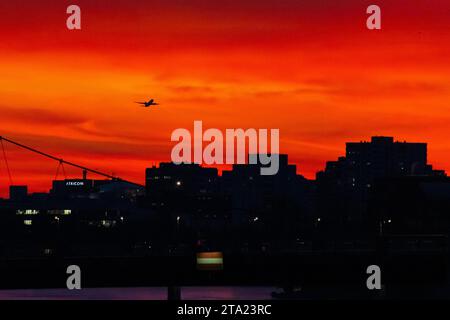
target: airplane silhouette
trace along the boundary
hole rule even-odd
[[[134,103],[140,104],[144,107],[147,107],[145,108],[155,105],[159,105],[159,104],[154,102],[154,99],[151,99],[147,102],[136,102]]]

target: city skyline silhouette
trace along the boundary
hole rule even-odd
[[[260,175],[261,163],[235,164],[219,176],[217,168],[206,168],[196,164],[176,164],[168,162],[150,166],[145,170],[145,187],[118,179],[96,179],[85,174],[91,169],[63,160],[85,171],[80,179],[54,179],[49,193],[30,193],[26,186],[11,186],[8,199],[0,199],[0,250],[6,263],[2,267],[9,276],[1,282],[8,287],[30,286],[36,288],[59,283],[58,271],[70,257],[100,278],[88,280],[90,286],[112,285],[115,281],[145,285],[210,285],[218,281],[243,285],[260,285],[288,283],[286,295],[292,286],[302,283],[319,286],[324,279],[322,270],[327,269],[326,281],[340,286],[342,279],[356,285],[361,279],[355,268],[362,271],[375,260],[396,274],[405,269],[405,263],[415,265],[400,276],[388,277],[388,282],[397,285],[413,277],[427,283],[442,282],[449,270],[441,258],[447,253],[450,224],[450,179],[444,171],[434,169],[427,159],[427,144],[394,141],[393,137],[375,136],[368,141],[346,143],[344,156],[329,161],[314,181],[297,174],[296,166],[291,164],[287,154],[279,154],[279,172],[275,175]],[[214,252],[226,261],[219,267],[224,276],[204,277],[192,262],[197,252]],[[14,261],[27,261],[35,258],[33,277],[19,278]],[[134,272],[122,272],[119,277],[113,278],[118,266],[131,268]],[[159,277],[143,277],[150,267]],[[254,270],[259,265],[266,265],[250,278],[248,270]],[[99,273],[105,263],[110,266],[103,278]],[[174,263],[184,271],[180,273],[173,268]],[[62,160],[48,155],[52,162]]]
[[[80,164],[75,164],[72,162],[59,158],[36,149],[8,139],[4,137],[2,139],[2,164],[3,168],[7,173],[12,182],[12,175],[6,149],[3,143],[10,143],[18,146],[23,149],[28,149],[23,152],[30,152],[39,154],[51,159],[48,160],[58,162],[56,174],[54,180],[58,178],[70,179],[74,180],[81,179],[86,179],[85,176],[89,171],[90,179],[95,179],[103,176],[109,179],[139,184],[135,182],[125,180],[121,177],[102,172],[100,170],[87,168]],[[218,169],[219,176],[221,176],[224,171],[230,171],[234,165],[215,165],[205,166],[200,164],[201,167]],[[317,174],[319,174],[326,170],[328,164],[345,156],[340,155],[335,159],[329,159],[325,161],[323,168],[318,170],[315,174],[315,177],[309,180],[315,181],[317,178]],[[63,166],[64,163],[71,167],[75,167],[79,172],[75,173],[68,177]],[[412,142],[394,140],[394,137],[385,137],[391,139],[393,143],[410,143]],[[370,141],[361,140],[358,142],[346,142],[346,144],[353,143],[370,143]],[[162,163],[167,163],[170,161],[162,161],[158,163],[152,162],[152,166],[159,165]],[[296,173],[301,176],[303,176],[297,164],[293,164],[297,167]],[[426,154],[428,153],[427,147],[429,143],[424,142],[418,144],[421,144],[425,146]],[[2,195],[7,195],[7,189],[0,193],[0,198]],[[11,183],[8,186],[17,185],[27,185],[26,183],[18,184]],[[440,169],[443,175],[446,175],[446,169]],[[372,139],[377,138],[384,138],[384,136],[373,136]],[[40,190],[35,192],[47,192],[50,188],[46,191]],[[34,192],[30,188],[29,191]],[[145,182],[145,179],[140,180]],[[51,175],[49,172],[49,179]],[[144,172],[145,168],[141,171]],[[193,161],[192,164],[196,164]],[[51,183],[51,179],[50,181],[47,183]],[[41,183],[46,183],[42,181]]]

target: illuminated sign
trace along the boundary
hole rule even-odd
[[[66,184],[66,186],[84,186],[84,182],[82,181],[67,181]]]
[[[204,252],[200,253],[197,253],[197,269],[199,270],[214,271],[223,270],[223,256],[222,252]]]

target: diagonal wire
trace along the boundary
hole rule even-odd
[[[112,179],[116,181],[120,181],[132,184],[140,187],[144,186],[141,184],[126,180],[101,172],[97,170],[91,169],[81,165],[61,159],[33,148],[11,140],[4,137],[0,136],[0,140],[3,141],[10,143],[24,149],[28,150],[32,152],[63,163],[69,165],[69,166],[79,168],[88,172],[92,173]],[[63,169],[65,175],[65,170],[63,167]]]
[[[64,178],[65,179],[67,179],[66,171],[65,170],[64,164],[65,163],[61,162],[61,167],[63,172]]]
[[[4,145],[2,139],[0,139],[0,141],[2,148],[4,159],[5,164],[7,169],[8,174],[10,183],[10,185],[13,185],[12,177],[11,174],[8,162]]]
[[[54,180],[57,180],[59,174],[59,170],[61,165],[61,162],[59,162],[57,167],[55,176]]]

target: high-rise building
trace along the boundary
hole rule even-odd
[[[278,172],[273,175],[261,175],[262,163],[251,164],[234,164],[232,171],[223,171],[223,192],[230,195],[232,203],[232,212],[231,214],[234,224],[241,225],[251,224],[258,225],[263,225],[267,227],[271,230],[275,230],[277,224],[282,224],[288,217],[295,221],[305,217],[310,208],[307,199],[307,194],[310,189],[310,182],[296,172],[296,165],[288,164],[288,156],[284,154],[280,154]],[[249,163],[251,158],[257,159],[256,155],[249,155]]]
[[[211,191],[217,186],[218,172],[217,168],[204,168],[197,164],[188,164],[160,163],[159,167],[154,166],[146,169],[146,186],[147,192],[166,192],[180,190],[199,192]]]
[[[219,181],[218,170],[215,168],[204,168],[197,164],[190,164],[160,163],[159,167],[154,166],[146,169],[146,186],[147,200],[152,208],[159,212],[164,212],[178,224],[188,225],[192,225],[196,228],[205,224],[212,225],[217,221],[225,218],[226,205],[222,196],[219,192]]]
[[[390,137],[377,136],[371,138],[371,141],[352,142],[346,143],[346,157],[340,157],[338,161],[328,161],[325,170],[317,174],[319,206],[322,212],[328,213],[332,217],[334,225],[340,219],[346,222],[353,220],[359,221],[363,218],[367,210],[368,198],[375,182],[388,178],[411,176],[430,176],[443,175],[442,171],[434,171],[427,161],[427,143],[417,143],[399,142]]]
[[[412,175],[428,175],[432,173],[431,166],[427,165],[427,143],[411,143],[394,141],[392,137],[372,137],[370,142],[346,143],[346,155],[347,165],[350,182],[354,188],[369,188],[372,181],[379,178]]]

